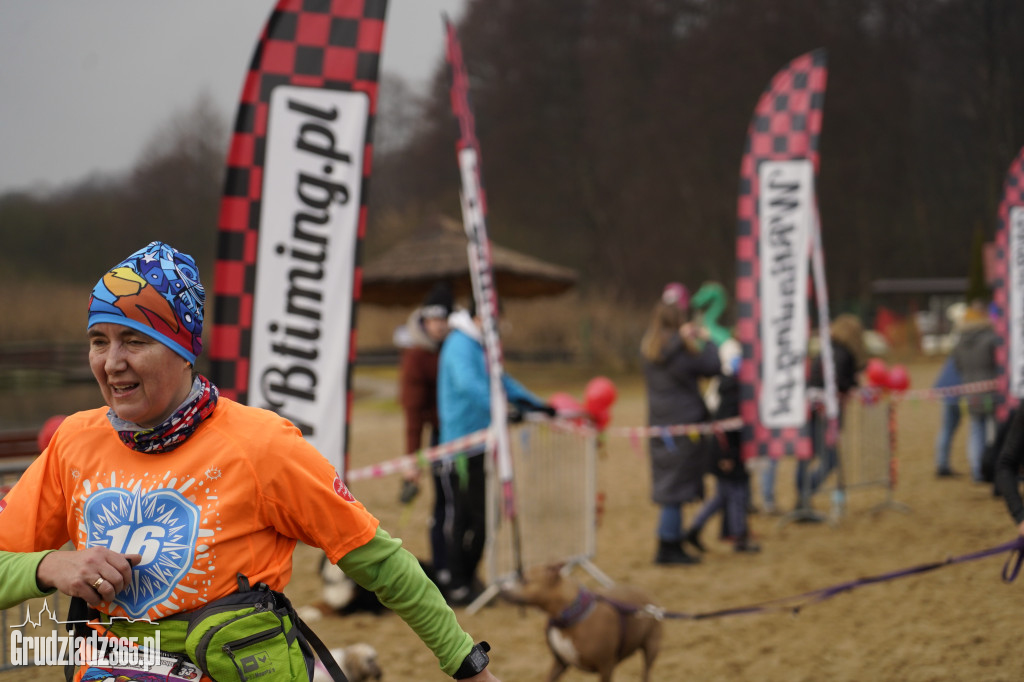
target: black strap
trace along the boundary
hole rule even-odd
[[[240,594],[255,591],[271,592],[278,603],[287,605],[290,616],[329,674],[334,682],[350,682],[328,648],[310,627],[298,616],[287,597],[282,593],[270,590],[265,584],[259,583],[255,589],[250,584],[247,577],[239,573],[237,577]],[[75,635],[79,629],[84,630],[88,629],[86,622],[99,617],[100,613],[88,606],[84,599],[72,597],[69,607],[67,620],[69,632]],[[75,673],[75,666],[65,666],[65,682],[71,682]]]
[[[88,629],[87,622],[99,617],[99,612],[89,606],[85,600],[79,597],[71,597],[66,620],[68,632],[73,636],[84,636]],[[71,682],[75,674],[76,666],[68,664],[64,666],[64,671],[66,682]]]
[[[316,634],[302,619],[295,615],[296,624],[301,632],[312,647],[334,682],[348,682],[347,678],[328,648]]]
[[[236,573],[236,580],[239,588],[239,592],[248,592],[252,590],[248,577],[241,573]]]

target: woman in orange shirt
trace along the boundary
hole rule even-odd
[[[0,609],[56,590],[85,601],[101,614],[102,628],[124,638],[160,627],[162,649],[182,652],[181,632],[160,619],[188,612],[235,591],[239,573],[281,592],[291,576],[291,554],[298,540],[324,550],[331,561],[398,613],[437,656],[442,670],[458,679],[495,680],[486,668],[485,646],[475,645],[417,562],[350,493],[326,458],[314,449],[291,423],[272,412],[220,398],[216,387],[192,368],[200,349],[205,294],[193,259],[161,242],[153,242],[107,272],[94,288],[89,306],[89,363],[108,407],[69,415],[46,448],[0,504]],[[69,541],[75,546],[71,551],[55,551]]]

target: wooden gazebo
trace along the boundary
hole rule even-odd
[[[471,283],[468,264],[467,239],[461,223],[446,216],[437,216],[421,226],[408,238],[365,265],[363,271],[361,302],[387,306],[415,306],[421,302],[436,282],[445,281],[449,283],[456,298],[468,298],[471,294]],[[557,295],[571,288],[577,280],[576,272],[500,246],[491,242],[492,264],[498,296],[502,298],[528,298]]]

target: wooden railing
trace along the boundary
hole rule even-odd
[[[88,346],[83,342],[73,343],[28,343],[6,344],[0,347],[0,375],[21,372],[46,372],[55,374],[60,381],[76,381],[91,380],[92,376],[88,361]]]
[[[33,430],[18,430],[14,431],[0,431],[0,460],[33,457],[39,454],[38,441],[38,433]]]

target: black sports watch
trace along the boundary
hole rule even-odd
[[[453,676],[456,679],[466,679],[478,674],[486,668],[489,662],[489,658],[487,654],[491,647],[488,642],[482,641],[474,646],[463,661],[460,667]]]

